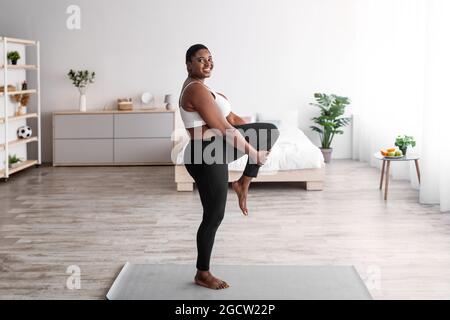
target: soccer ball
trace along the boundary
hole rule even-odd
[[[30,138],[32,134],[32,131],[30,126],[22,126],[18,128],[17,133],[18,137],[23,139]]]

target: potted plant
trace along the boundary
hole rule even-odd
[[[321,142],[321,150],[326,163],[330,162],[332,150],[331,145],[333,139],[336,134],[343,134],[343,130],[340,129],[350,122],[350,117],[343,117],[345,111],[345,107],[350,104],[349,98],[340,96],[333,94],[328,95],[321,93],[315,93],[314,96],[316,103],[311,103],[309,104],[320,108],[320,116],[311,119],[319,126],[310,126],[311,129],[319,133]]]
[[[87,70],[74,71],[71,68],[67,75],[73,83],[78,89],[80,93],[80,99],[79,103],[80,111],[85,112],[86,110],[86,88],[89,83],[93,83],[95,78],[95,72],[91,72]]]
[[[12,155],[9,155],[8,158],[9,168],[15,168],[21,164],[22,160],[16,156],[16,154]]]
[[[8,52],[7,56],[8,60],[10,60],[12,65],[16,65],[18,60],[20,59],[20,55],[18,51],[11,51],[9,52]]]
[[[406,155],[407,147],[410,146],[415,147],[416,143],[416,142],[412,136],[402,135],[404,136],[398,135],[395,142],[395,146],[398,146],[401,151],[402,151],[403,155]]]

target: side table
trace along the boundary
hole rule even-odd
[[[400,158],[391,158],[380,155],[382,154],[378,152],[374,154],[374,157],[378,159],[383,161],[381,173],[379,189],[381,190],[382,188],[384,175],[386,176],[385,179],[385,191],[384,200],[387,200],[388,189],[389,181],[390,165],[391,161],[414,161],[418,178],[419,183],[420,185],[420,172],[418,160],[419,160],[419,156],[414,154],[407,154],[404,156]]]

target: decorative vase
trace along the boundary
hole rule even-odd
[[[84,87],[80,87],[79,89],[80,95],[79,102],[79,106],[80,112],[86,112],[86,88]]]
[[[16,116],[19,116],[27,114],[27,107],[22,105],[19,102],[18,108],[17,106]]]
[[[17,60],[11,60],[11,64],[13,65],[17,65]]]
[[[332,148],[320,148],[321,151],[323,155],[325,163],[329,163],[331,160]]]
[[[25,106],[20,106],[19,109],[19,115],[23,115],[27,114],[27,107]]]
[[[400,148],[400,150],[401,150],[403,155],[405,156],[407,151],[407,147],[403,147],[405,148]]]
[[[166,109],[169,110],[173,110],[174,108],[173,99],[173,95],[169,94],[168,94],[166,95],[165,96],[164,101],[166,104]]]

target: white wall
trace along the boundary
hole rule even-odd
[[[203,43],[209,47],[215,59],[215,71],[208,84],[228,96],[237,114],[246,115],[273,109],[282,110],[299,108],[299,126],[318,145],[318,137],[310,131],[311,119],[318,111],[309,105],[315,92],[330,92],[352,97],[354,85],[354,0],[188,0],[184,1],[114,0],[16,0],[0,2],[0,35],[41,40],[41,60],[43,161],[51,161],[51,115],[53,111],[76,109],[78,93],[65,75],[70,68],[96,70],[97,80],[88,91],[88,109],[100,109],[107,105],[111,106],[118,97],[136,97],[145,90],[161,96],[166,93],[178,94],[186,74],[184,62],[185,51],[193,43]],[[349,126],[344,135],[336,137],[333,145],[335,158],[351,158],[351,135]],[[73,4],[81,6],[81,30],[66,29],[67,7]]]

